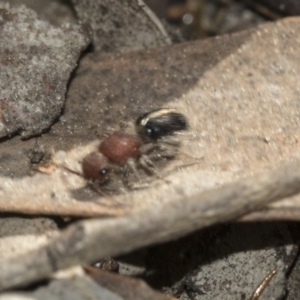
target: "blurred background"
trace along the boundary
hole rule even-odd
[[[300,0],[145,0],[149,7],[162,19],[166,20],[168,29],[173,32],[172,37],[175,39],[191,40],[240,31],[257,25],[263,22],[276,20],[283,17],[290,16],[294,16],[300,13]],[[179,31],[176,34],[176,29]]]

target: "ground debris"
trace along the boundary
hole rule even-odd
[[[123,52],[131,50],[145,49],[150,48],[169,45],[171,41],[168,35],[160,21],[142,0],[136,0],[123,2],[112,0],[107,0],[102,2],[90,0],[72,0],[76,11],[81,22],[90,24],[93,30],[93,45],[97,51],[106,52]]]
[[[76,25],[65,24],[60,28],[54,27],[45,21],[39,20],[36,13],[24,6],[12,7],[6,3],[0,3],[0,50],[1,54],[0,63],[1,70],[0,77],[0,137],[9,136],[17,132],[26,138],[40,133],[49,128],[55,119],[60,115],[65,99],[66,88],[71,72],[76,66],[77,60],[81,52],[89,43],[89,39],[80,26]]]

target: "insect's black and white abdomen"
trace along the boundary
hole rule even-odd
[[[186,117],[182,114],[173,109],[167,108],[162,108],[160,109],[154,110],[143,115],[137,119],[136,124],[136,129],[141,138],[144,139],[156,140],[165,136],[168,136],[180,131],[187,130],[188,128],[188,123]]]

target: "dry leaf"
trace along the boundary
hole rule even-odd
[[[38,143],[53,153],[54,160],[63,153],[71,168],[80,171],[80,159],[98,144],[97,137],[119,129],[132,132],[135,118],[144,112],[157,107],[176,107],[189,118],[191,129],[183,141],[182,154],[166,169],[161,170],[162,174],[171,174],[168,186],[160,181],[153,183],[153,199],[149,190],[101,198],[87,186],[85,181],[77,175],[60,168],[50,176],[32,173],[27,155],[35,146],[35,140],[21,141],[17,138],[3,142],[0,146],[2,174],[23,178],[15,179],[1,178],[0,210],[33,213],[92,216],[99,215],[119,215],[149,207],[179,196],[187,197],[213,187],[273,166],[280,162],[298,158],[298,102],[297,75],[298,70],[297,47],[298,39],[296,32],[299,21],[292,19],[281,22],[262,26],[257,29],[231,36],[225,36],[215,39],[178,45],[165,49],[157,49],[147,53],[139,52],[117,55],[91,54],[83,60],[70,87],[64,115],[49,133],[38,139]],[[282,201],[273,206],[269,218],[298,218],[299,196]],[[193,166],[177,172],[178,166],[192,162],[186,154],[203,158]]]
[[[100,259],[125,253],[141,247],[178,238],[196,230],[218,223],[232,220],[252,211],[258,210],[269,203],[300,192],[300,161],[296,164],[291,164],[274,171],[260,174],[252,178],[247,178],[235,183],[227,184],[220,188],[187,197],[183,195],[164,203],[152,205],[137,212],[118,218],[89,220],[78,222],[70,226],[61,235],[49,242],[46,246],[8,260],[0,260],[0,290],[18,286],[23,286],[41,279],[48,278],[54,272],[74,265],[92,263]]]

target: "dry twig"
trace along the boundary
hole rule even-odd
[[[272,202],[295,194],[300,191],[300,162],[293,162],[275,170],[267,172],[229,184],[219,188],[201,193],[187,199],[182,199],[168,202],[150,209],[143,210],[135,214],[113,219],[98,219],[82,221],[72,225],[46,246],[38,250],[8,261],[0,261],[0,289],[4,290],[16,286],[22,286],[48,277],[55,271],[74,265],[91,263],[104,257],[118,255],[140,247],[177,238],[194,231],[216,223],[232,220],[252,211],[258,210]]]

